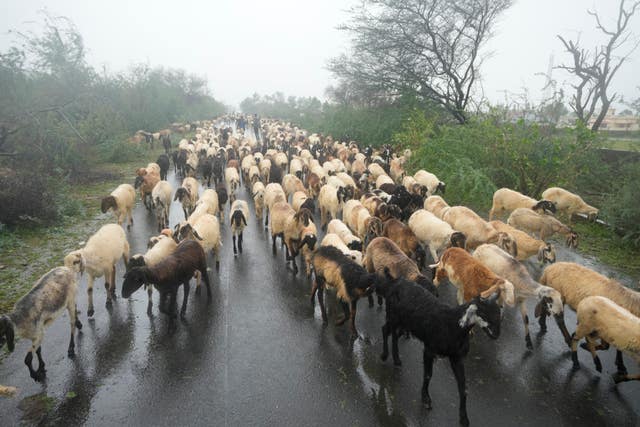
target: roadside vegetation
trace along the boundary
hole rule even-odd
[[[133,183],[135,169],[157,158],[161,145],[157,140],[153,151],[147,143],[133,140],[132,136],[139,130],[153,132],[170,127],[173,122],[183,123],[219,115],[225,111],[225,106],[210,96],[205,79],[178,69],[152,68],[146,65],[134,65],[128,71],[116,73],[94,69],[85,60],[86,49],[81,35],[68,19],[44,15],[43,24],[29,32],[16,32],[13,46],[0,54],[0,198],[0,313],[8,311],[16,300],[29,289],[37,278],[54,266],[61,265],[65,252],[76,248],[102,224],[112,220],[111,214],[100,214],[99,199],[123,182]],[[173,134],[174,144],[185,135]]]

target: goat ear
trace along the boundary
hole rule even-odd
[[[243,222],[245,226],[247,226],[247,222],[245,217],[244,214],[241,216]]]
[[[474,304],[470,304],[462,317],[459,322],[459,326],[462,328],[466,328],[474,324],[475,324],[477,316],[476,314],[477,310],[477,306]]]

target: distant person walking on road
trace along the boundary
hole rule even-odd
[[[253,128],[256,141],[260,141],[260,120],[257,114],[254,114],[253,121]]]

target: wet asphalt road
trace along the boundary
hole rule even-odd
[[[75,360],[67,359],[68,323],[66,313],[49,328],[42,346],[49,376],[43,386],[32,381],[22,360],[30,344],[25,339],[17,343],[16,351],[0,362],[0,384],[18,387],[19,393],[13,398],[0,398],[0,424],[85,425],[205,425],[352,426],[457,425],[458,394],[447,360],[437,360],[430,388],[434,409],[427,412],[419,402],[422,373],[422,346],[416,339],[400,341],[401,368],[379,360],[384,312],[360,302],[357,323],[361,337],[351,341],[348,327],[332,325],[339,309],[331,292],[328,300],[329,324],[323,327],[318,306],[312,308],[309,302],[310,281],[286,269],[281,249],[272,256],[269,232],[253,216],[245,233],[243,254],[234,258],[229,224],[224,225],[220,272],[211,271],[213,300],[191,294],[186,318],[172,330],[166,317],[157,312],[158,293],[154,293],[154,315],[146,316],[147,294],[140,289],[129,301],[118,298],[110,312],[104,306],[106,296],[101,279],[97,280],[94,294],[96,310],[93,320],[86,317],[86,279],[82,278],[78,299],[84,329],[77,335]],[[473,426],[506,426],[523,425],[640,426],[640,382],[615,385],[610,376],[614,371],[614,351],[601,354],[605,373],[597,374],[587,351],[580,350],[581,371],[572,372],[569,353],[554,322],[550,321],[548,334],[539,337],[537,322],[531,326],[534,351],[526,351],[521,318],[515,310],[506,310],[501,336],[493,342],[482,333],[475,333],[466,363],[469,417]],[[147,238],[155,232],[154,220],[138,202],[134,216],[134,228],[128,235],[133,253],[145,252]],[[452,286],[444,284],[440,297],[453,304],[455,300]],[[171,225],[182,218],[181,206],[172,204]],[[575,329],[575,313],[566,312],[568,329]],[[119,295],[124,267],[122,262],[117,265]],[[629,372],[637,372],[639,366],[625,358]],[[562,252],[558,259],[574,259],[576,255]],[[241,191],[240,197],[247,200],[247,192]],[[177,186],[171,173],[170,181]]]

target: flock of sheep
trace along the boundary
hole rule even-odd
[[[640,379],[640,375],[628,375],[622,359],[623,352],[640,361],[640,294],[579,264],[556,261],[555,246],[547,240],[556,233],[564,236],[568,247],[577,247],[578,235],[557,218],[582,214],[594,219],[598,212],[578,196],[560,188],[549,188],[539,201],[506,188],[495,191],[488,222],[466,206],[449,206],[443,197],[446,187],[434,174],[421,170],[410,176],[403,167],[411,154],[407,149],[400,156],[389,145],[377,150],[312,134],[279,121],[262,120],[261,142],[229,127],[227,117],[213,121],[199,123],[194,139],[183,139],[173,153],[169,145],[157,161],[137,170],[135,185],[122,184],[102,200],[101,210],[113,212],[118,223],[105,225],[89,238],[84,247],[65,256],[63,267],[57,267],[40,278],[29,293],[17,302],[13,311],[0,318],[0,346],[6,341],[13,352],[15,334],[33,341],[25,361],[33,380],[42,381],[46,373],[40,347],[45,327],[67,310],[71,327],[68,355],[74,357],[74,330],[82,328],[76,309],[77,273],[87,272],[88,317],[94,316],[93,280],[104,276],[108,306],[115,296],[116,264],[121,257],[127,267],[121,293],[126,299],[143,286],[148,291],[148,312],[152,311],[152,288],[159,292],[159,310],[172,318],[177,317],[177,291],[182,284],[184,296],[179,316],[185,316],[191,279],[195,277],[197,294],[203,281],[211,298],[206,254],[213,253],[216,270],[220,269],[221,231],[227,202],[234,254],[243,253],[243,231],[252,216],[248,202],[237,198],[241,184],[250,192],[257,224],[270,228],[273,254],[277,252],[276,238],[281,238],[287,264],[298,274],[298,256],[307,276],[312,279],[311,302],[318,300],[323,320],[327,321],[323,290],[334,288],[345,313],[335,323],[348,323],[355,337],[357,300],[366,297],[369,305],[386,304],[382,360],[388,358],[388,335],[392,336],[392,360],[399,366],[398,335],[411,334],[424,343],[424,381],[421,400],[431,408],[428,389],[434,357],[449,357],[460,394],[460,423],[468,425],[463,359],[469,349],[469,333],[476,324],[493,339],[499,336],[503,305],[518,306],[524,323],[526,347],[532,348],[526,300],[536,300],[535,315],[542,330],[546,330],[546,317],[553,317],[571,349],[574,367],[578,369],[577,346],[583,337],[599,372],[602,368],[596,351],[613,346],[617,349],[615,382]],[[147,253],[131,255],[124,226],[133,227],[132,210],[136,202],[136,188],[145,206],[157,221],[158,236],[150,236]],[[457,288],[457,306],[447,305],[437,298],[437,287],[446,279]],[[538,281],[532,278],[523,261],[533,257],[548,265]],[[565,304],[577,311],[578,325],[574,334],[568,333],[563,314]],[[169,206],[180,202],[185,219],[169,228]],[[166,179],[171,161],[183,184],[175,189]],[[34,352],[39,362],[37,371],[31,366]],[[320,241],[316,223],[325,233]],[[508,216],[506,223],[492,218]],[[433,263],[427,265],[427,250]]]

